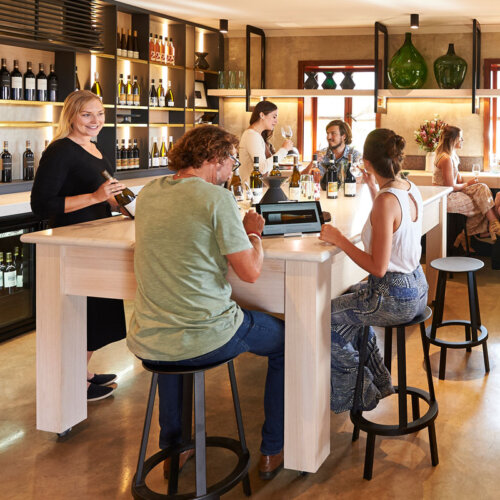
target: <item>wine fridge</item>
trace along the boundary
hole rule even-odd
[[[35,246],[30,244],[23,244],[20,240],[21,235],[43,229],[43,224],[31,214],[0,217],[0,342],[35,328]]]

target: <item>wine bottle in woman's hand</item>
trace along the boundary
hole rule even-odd
[[[129,188],[125,187],[121,192],[115,195],[115,199],[120,207],[125,211],[127,215],[133,219],[135,215],[136,196]],[[109,173],[105,170],[101,172],[103,177],[107,180],[113,180],[113,178]]]

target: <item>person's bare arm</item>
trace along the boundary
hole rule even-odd
[[[450,157],[443,156],[439,161],[436,167],[441,169],[443,177],[444,185],[449,187],[453,187],[453,191],[462,191],[466,187],[473,184],[477,183],[477,179],[473,178],[466,182],[463,182],[462,175],[461,177],[460,172],[457,177],[457,181],[455,184],[453,177],[453,165]]]
[[[104,182],[95,192],[83,194],[82,195],[70,196],[65,197],[65,203],[64,212],[67,213],[82,209],[92,205],[106,201],[116,204],[114,200],[114,196],[122,191],[126,186],[113,180],[109,180]]]

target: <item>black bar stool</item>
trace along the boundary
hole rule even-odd
[[[439,462],[436,436],[434,422],[438,414],[438,404],[435,397],[429,355],[429,346],[425,333],[425,322],[432,314],[431,308],[426,307],[424,313],[418,316],[408,323],[385,328],[384,362],[390,373],[391,370],[392,332],[396,328],[397,336],[397,349],[398,383],[394,388],[398,396],[398,412],[399,416],[397,425],[379,424],[364,418],[363,413],[360,409],[361,403],[364,368],[366,361],[366,354],[368,342],[369,328],[365,326],[359,356],[359,367],[354,397],[354,404],[350,414],[350,418],[354,425],[352,441],[357,441],[360,429],[367,433],[367,439],[363,477],[368,480],[372,479],[375,439],[377,435],[386,436],[399,436],[417,432],[426,427],[428,428],[432,466],[436,466]],[[416,324],[420,325],[422,345],[429,392],[407,385],[406,372],[406,363],[405,328]],[[407,400],[407,395],[411,396],[413,420],[408,423]],[[428,411],[421,417],[419,403],[420,398],[428,404]]]
[[[204,367],[181,366],[162,366],[143,361],[143,367],[152,373],[151,383],[137,469],[132,482],[132,494],[135,499],[157,500],[162,499],[216,499],[242,481],[245,495],[250,497],[251,491],[248,473],[250,455],[246,445],[233,361],[232,359]],[[145,456],[148,440],[159,374],[183,375],[182,440],[181,444],[171,446],[154,454],[145,461]],[[239,437],[239,441],[231,438],[223,437],[206,437],[205,412],[205,371],[227,363]],[[228,449],[236,454],[238,462],[230,474],[215,484],[207,487],[206,476],[206,446]],[[179,454],[190,449],[195,449],[196,490],[189,493],[177,494],[179,466]],[[158,464],[164,461],[167,457],[172,457],[169,477],[168,494],[160,494],[149,489],[145,482],[147,474]],[[191,436],[192,416],[193,384],[194,386],[194,442]]]
[[[484,263],[478,259],[467,257],[447,257],[433,260],[430,266],[439,271],[436,292],[432,325],[427,330],[427,336],[430,343],[441,347],[439,374],[439,379],[445,380],[446,358],[447,348],[459,349],[464,348],[470,353],[472,347],[482,344],[485,369],[486,373],[490,371],[487,345],[488,331],[481,323],[475,272],[483,267]],[[470,321],[460,320],[443,321],[443,317],[446,283],[448,273],[462,273],[467,272],[467,281],[470,317]],[[446,341],[435,337],[437,329],[451,325],[463,325],[465,329],[465,341],[461,342]]]

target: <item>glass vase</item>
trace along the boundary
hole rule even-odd
[[[206,58],[208,54],[207,52],[195,52],[196,58],[195,63],[194,65],[195,69],[206,70],[210,69],[209,68],[209,64],[206,59]]]
[[[315,72],[305,72],[306,77],[307,77],[305,82],[304,85],[304,89],[317,89],[319,85],[317,80],[317,76]]]
[[[325,89],[336,89],[336,84],[333,78],[334,71],[324,71],[325,78],[322,84],[322,88]]]
[[[450,43],[446,54],[436,59],[434,63],[434,72],[436,80],[440,88],[445,89],[459,89],[464,81],[467,70],[467,62],[462,58],[455,54],[454,44]]]
[[[340,85],[342,89],[347,90],[354,89],[355,85],[355,83],[353,79],[352,78],[352,72],[348,71],[345,71],[344,73],[343,71],[344,77]]]
[[[412,43],[411,38],[411,33],[405,33],[405,42],[392,58],[389,64],[388,71],[388,76],[391,84],[397,89],[418,89],[422,87],[426,80],[427,76],[427,66],[424,59]]]

